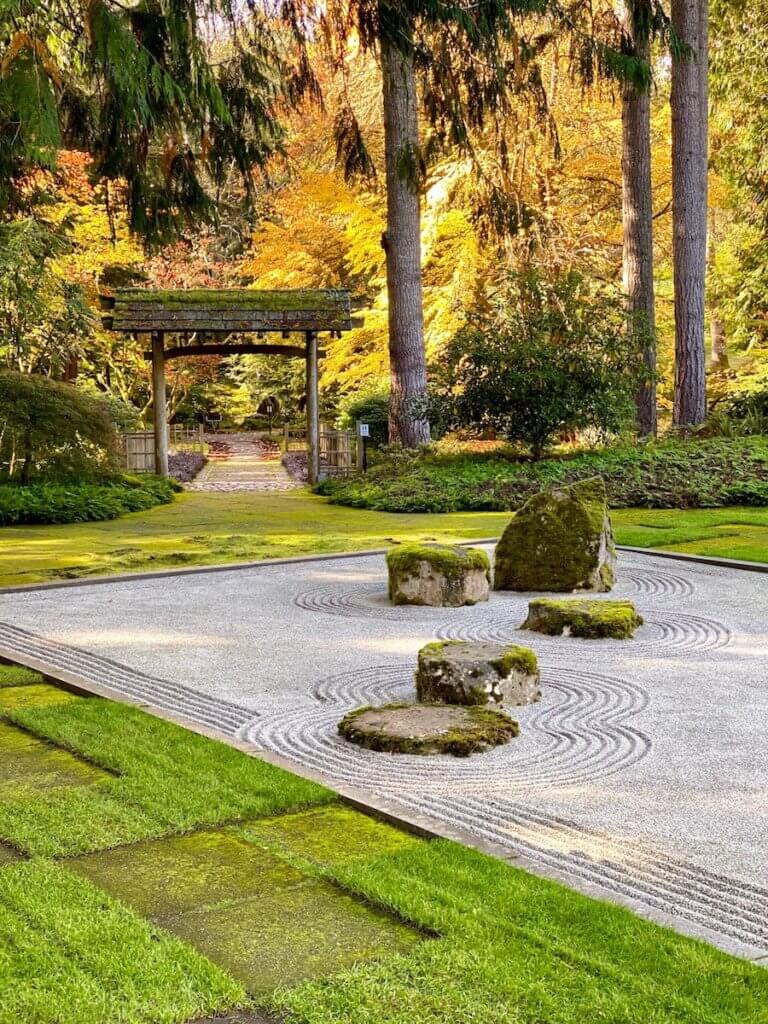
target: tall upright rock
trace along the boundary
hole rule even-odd
[[[530,592],[610,591],[614,583],[616,555],[604,481],[599,476],[536,495],[521,508],[503,533],[495,551],[494,589]]]

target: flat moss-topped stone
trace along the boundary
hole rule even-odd
[[[434,754],[450,754],[456,756],[466,756],[507,742],[519,734],[519,724],[504,714],[483,707],[440,704],[391,704],[378,707],[364,707],[348,713],[339,723],[339,733],[346,739],[360,746],[376,751],[425,755]]]
[[[389,598],[396,605],[416,605],[442,607],[458,607],[488,600],[490,587],[490,560],[482,549],[440,545],[403,545],[389,551],[386,557],[389,579]]]
[[[428,644],[419,651],[415,681],[419,701],[474,706],[501,704],[524,705],[540,699],[540,677],[535,651],[521,646],[468,641],[439,641]]]
[[[495,551],[494,586],[496,590],[570,592],[579,590],[608,591],[614,584],[616,554],[603,479],[597,477],[535,495],[524,504],[504,531]]]
[[[631,638],[638,627],[643,624],[643,619],[637,612],[632,602],[576,599],[541,599],[530,601],[528,616],[521,628],[556,636],[564,635],[585,638],[603,638],[626,639]]]

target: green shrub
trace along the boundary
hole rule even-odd
[[[98,483],[75,482],[71,483],[41,483],[24,486],[13,484],[0,485],[0,526],[28,524],[58,524],[113,519],[129,512],[140,511],[171,502],[175,492],[182,488],[174,481],[153,476],[135,477],[124,475]]]
[[[61,479],[77,477],[91,479],[114,469],[116,438],[113,420],[108,404],[86,394],[69,384],[56,381],[40,375],[26,374],[6,369],[0,371],[0,476],[28,485],[34,478]]]
[[[533,462],[494,453],[487,455],[442,455],[434,449],[411,459],[384,460],[364,475],[344,480],[326,480],[317,488],[337,504],[392,512],[513,511],[540,490],[600,475],[605,481],[609,502],[612,508],[702,508],[738,505],[768,506],[768,438],[740,438],[673,441],[612,448]]]
[[[433,370],[431,393],[427,413],[437,431],[463,429],[486,433],[490,431],[510,441],[527,444],[536,458],[560,434],[590,429],[605,437],[619,432],[632,418],[632,397],[640,381],[636,368],[642,365],[626,334],[620,296],[595,290],[579,275],[571,271],[550,282],[532,272],[511,275],[502,297],[491,312],[474,314],[448,345]]]
[[[377,448],[388,443],[389,385],[385,382],[381,382],[342,398],[339,403],[339,426],[343,429],[355,429],[358,420],[369,424],[369,446]]]

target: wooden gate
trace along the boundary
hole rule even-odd
[[[346,476],[356,472],[360,467],[359,453],[361,443],[355,431],[341,430],[332,430],[322,427],[320,431],[320,463],[321,473],[331,476]]]
[[[124,468],[129,472],[154,472],[155,466],[154,441],[154,431],[134,431],[121,434],[121,455]]]

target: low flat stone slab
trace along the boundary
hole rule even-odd
[[[376,751],[425,755],[434,754],[450,754],[456,756],[467,756],[507,742],[519,734],[519,724],[504,714],[482,707],[439,704],[392,704],[376,708],[365,707],[349,713],[339,723],[339,733],[352,743]]]
[[[528,615],[521,628],[555,636],[570,636],[593,639],[598,638],[629,639],[643,622],[643,618],[637,612],[633,603],[629,601],[620,601],[569,599],[562,600],[541,598],[532,600],[529,604]]]
[[[536,654],[531,648],[477,641],[434,641],[419,650],[415,681],[419,701],[471,706],[495,705],[499,704],[524,705],[540,699],[540,677]]]
[[[297,855],[326,867],[333,867],[351,862],[370,858],[372,849],[381,856],[419,845],[422,840],[387,823],[370,817],[344,805],[334,804],[301,812],[248,822],[242,830],[257,842],[292,856]]]
[[[389,597],[394,605],[414,605],[440,607],[461,607],[488,600],[490,589],[490,560],[482,549],[440,545],[403,545],[392,549],[386,556],[389,579]]]
[[[228,830],[170,837],[67,860],[67,868],[83,875],[143,915],[189,943],[235,977],[252,993],[266,993],[277,987],[335,973],[360,961],[407,950],[424,935],[341,891],[328,882],[305,874],[276,856]]]
[[[0,722],[0,797],[7,799],[24,796],[27,792],[93,784],[111,778],[108,773],[68,752],[9,724]]]

